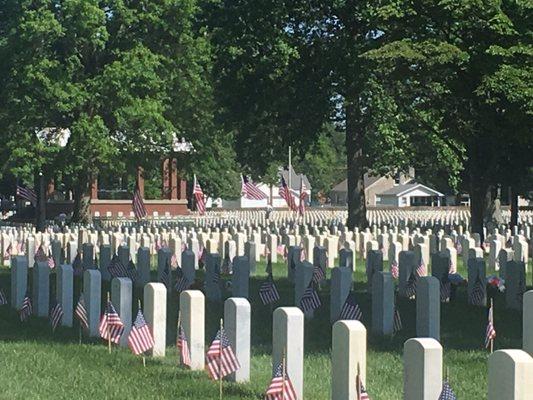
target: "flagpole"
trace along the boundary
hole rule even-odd
[[[285,382],[286,372],[286,368],[285,361],[286,363],[285,356],[285,349],[284,347],[282,354],[282,395],[281,399],[284,400],[285,400]]]
[[[357,363],[357,367],[356,382],[356,400],[360,400],[361,396],[361,391],[360,372],[360,365],[361,364]]]
[[[222,376],[222,343],[223,323],[223,319],[220,319],[220,330],[219,351],[219,371],[218,369],[219,377],[219,396],[220,400],[222,400],[223,395]]]
[[[292,148],[293,147],[289,146],[288,157],[289,164],[288,169],[289,169],[288,174],[288,186],[289,194],[291,194],[292,189],[291,180],[292,160]]]
[[[181,315],[181,311],[178,311],[177,331],[177,342],[181,341],[180,340],[180,329]],[[180,352],[179,350],[177,355],[178,359],[178,366],[182,365],[181,364],[181,359]]]
[[[490,322],[492,325],[494,330],[493,312],[493,300],[491,297],[490,308],[490,312],[489,310],[490,316]],[[491,335],[490,344],[490,352],[492,355],[493,351],[494,343],[494,339],[491,337],[494,335]]]
[[[110,326],[108,318],[107,314],[106,316],[107,310],[105,310],[104,313],[104,318],[106,318],[107,325],[108,343],[108,353],[111,354],[111,337]],[[110,301],[110,294],[111,293],[107,292],[107,303],[111,302]],[[107,309],[107,304],[106,307]]]
[[[146,359],[145,354],[143,351],[142,356],[143,367],[146,367]],[[138,302],[138,309],[141,310],[141,301],[139,297]]]
[[[79,345],[81,345],[82,341],[82,325],[80,320],[79,325]]]

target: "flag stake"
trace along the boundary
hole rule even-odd
[[[223,323],[223,319],[220,319],[220,331],[219,352],[219,396],[220,400],[222,400],[223,395],[222,376],[222,369],[221,371],[222,365],[222,343]]]
[[[79,323],[79,345],[81,345],[82,341],[82,329],[81,320]]]
[[[142,356],[143,367],[146,367],[146,362],[145,351],[144,353],[143,351]],[[139,297],[138,302],[138,309],[141,310],[141,301]]]
[[[491,297],[490,306],[491,322],[494,327],[494,320],[493,322],[494,316],[493,304],[493,300]],[[494,339],[492,338],[491,337],[490,344],[490,352],[492,355],[493,351],[494,343]]]
[[[284,347],[282,354],[282,394],[281,399],[285,399],[285,378],[286,374],[285,357],[285,349]]]
[[[108,353],[111,354],[111,343],[110,326],[109,321],[106,322],[108,322],[107,325],[108,343]],[[111,293],[107,292],[107,301],[109,304],[110,300],[110,294]],[[107,313],[107,309],[104,313],[104,318],[107,318],[106,311]]]
[[[180,338],[180,331],[181,315],[181,311],[178,311],[177,330],[177,343],[179,342]],[[182,365],[181,364],[181,351],[178,351],[177,354],[178,362],[178,366]]]

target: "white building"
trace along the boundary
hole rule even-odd
[[[445,195],[424,185],[416,183],[408,183],[410,184],[398,185],[376,195],[376,207],[399,207],[422,206],[440,206]]]

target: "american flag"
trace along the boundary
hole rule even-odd
[[[485,306],[484,301],[483,303],[485,293],[484,292],[483,284],[478,276],[475,283],[474,284],[470,294],[470,302],[472,305],[481,306]]]
[[[175,268],[178,267],[177,257],[175,253],[173,253],[170,259],[170,263],[171,267]]]
[[[148,325],[147,324],[140,308],[139,309],[137,315],[130,332],[128,338],[128,345],[131,350],[133,354],[138,355],[143,353],[153,348],[154,344],[154,340],[152,334]]]
[[[127,277],[128,277],[133,281],[137,280],[138,274],[135,264],[133,262],[133,260],[130,260],[128,264],[126,274],[127,272]]]
[[[17,185],[16,192],[17,196],[18,196],[28,201],[34,206],[36,205],[37,201],[37,196],[34,190],[30,188]]]
[[[224,274],[230,274],[232,271],[233,266],[230,258],[229,253],[226,253],[223,260],[221,267],[221,273]]]
[[[300,187],[299,202],[299,206],[298,210],[300,215],[303,216],[305,213],[305,204],[307,197],[307,193],[304,191],[307,189],[305,183],[304,185],[303,175],[301,175],[300,178]]]
[[[261,285],[259,291],[259,295],[263,305],[274,303],[280,299],[279,293],[273,279],[271,272],[268,277]]]
[[[449,266],[449,273],[451,274],[455,274],[457,271],[456,265],[453,263],[451,258],[450,257]]]
[[[494,326],[493,317],[493,307],[491,303],[491,307],[489,309],[488,316],[488,320],[486,329],[485,342],[485,348],[489,348],[491,343],[496,337],[496,331]]]
[[[276,248],[276,250],[277,254],[281,256],[285,259],[286,259],[286,246],[282,244],[279,244]]]
[[[419,277],[423,277],[427,275],[427,270],[425,264],[423,260],[421,260],[419,265],[416,270],[416,272]]]
[[[27,321],[30,316],[31,316],[33,312],[33,308],[31,299],[28,293],[27,292],[23,300],[20,311],[19,310],[20,320],[23,322]]]
[[[448,381],[446,379],[443,383],[442,390],[439,396],[438,400],[457,400],[457,398],[450,385]]]
[[[317,292],[314,288],[312,281],[305,291],[300,301],[300,307],[303,312],[306,312],[317,309],[321,306],[321,302]]]
[[[400,313],[398,308],[396,307],[395,306],[394,312],[393,327],[394,333],[396,333],[400,331],[403,327]]]
[[[120,340],[122,334],[124,330],[124,325],[119,316],[112,303],[108,301],[103,315],[100,321],[99,328],[99,332],[102,339],[109,340],[114,343],[118,344]]]
[[[114,255],[110,261],[110,262],[107,268],[112,278],[123,277],[127,277],[128,275],[128,271],[127,269],[120,260],[118,256],[119,255]]]
[[[132,202],[132,207],[136,220],[140,220],[147,217],[147,212],[141,193],[139,188],[138,183],[137,184],[134,191]]]
[[[165,284],[165,286],[169,287],[171,282],[171,272],[170,267],[169,260],[167,259],[159,280],[161,283]]]
[[[177,278],[175,287],[178,293],[180,293],[183,291],[188,289],[190,285],[190,283],[185,276],[183,272],[182,268],[178,267],[176,270],[176,276]]]
[[[446,278],[440,281],[440,298],[441,302],[447,302],[450,300],[451,290],[451,282]]]
[[[282,197],[286,202],[290,210],[296,211],[298,209],[297,208],[294,197],[290,188],[288,188],[287,184],[283,176],[281,176],[281,180],[279,192],[280,197]]]
[[[5,305],[9,304],[8,303],[5,293],[0,288],[0,306]]]
[[[49,268],[51,269],[55,268],[55,262],[52,256],[49,256],[47,260]]]
[[[300,254],[299,261],[302,262],[306,260],[307,256],[305,248],[302,243],[299,247],[300,251]]]
[[[370,400],[370,398],[364,386],[359,369],[359,364],[356,376],[356,400]]]
[[[405,294],[407,298],[414,298],[416,294],[417,280],[417,276],[415,273],[411,273],[410,277],[406,283]]]
[[[217,333],[215,338],[209,348],[206,355],[206,366],[209,375],[212,379],[217,380],[222,378],[236,371],[241,367],[237,359],[223,328],[221,328]]]
[[[202,189],[196,178],[196,175],[194,175],[193,194],[195,199],[197,211],[198,211],[200,215],[201,215],[205,214],[206,210],[206,205],[204,197],[204,194]]]
[[[269,386],[266,391],[265,396],[265,400],[297,400],[297,395],[289,376],[288,375],[285,370],[283,362],[275,368],[273,376]]]
[[[399,277],[399,267],[397,262],[395,261],[397,260],[393,260],[390,267],[390,271],[393,278],[394,279],[398,279]]]
[[[267,260],[265,272],[270,275],[271,275],[273,271],[272,270],[272,261],[271,256],[269,253],[267,256]]]
[[[12,243],[10,243],[6,249],[3,256],[5,260],[7,260],[11,257],[12,251]]]
[[[183,328],[180,323],[178,330],[177,342],[176,345],[178,349],[180,355],[180,359],[181,365],[187,366],[191,367],[191,360],[189,347],[187,338],[185,332]]]
[[[356,301],[354,293],[350,292],[345,301],[341,310],[339,318],[341,320],[362,320],[362,312],[359,306]]]
[[[250,179],[245,175],[241,175],[241,193],[245,198],[253,200],[261,200],[269,198],[262,190],[260,190],[258,186],[253,183],[251,179]]]
[[[85,302],[84,298],[83,293],[81,293],[77,304],[75,310],[75,315],[79,321],[82,328],[87,329],[88,329],[89,326],[88,317],[87,311],[85,306]]]
[[[50,315],[50,321],[53,331],[55,331],[55,330],[63,318],[64,312],[60,303],[56,302],[54,306],[51,308]]]
[[[318,284],[322,281],[326,279],[326,277],[325,273],[321,267],[319,266],[314,266],[313,270],[312,281],[313,283]]]

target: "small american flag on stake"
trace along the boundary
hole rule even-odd
[[[279,293],[275,284],[273,278],[272,274],[270,273],[265,281],[261,285],[259,291],[259,295],[263,305],[272,304],[280,299]]]
[[[398,264],[396,260],[393,260],[390,267],[390,271],[393,279],[398,279],[399,277],[399,268]]]
[[[134,215],[137,220],[140,220],[147,217],[147,211],[141,194],[139,186],[137,181],[137,183],[134,192],[132,202],[132,207]]]
[[[32,314],[33,312],[33,308],[31,299],[28,293],[26,293],[22,303],[21,308],[19,312],[20,319],[22,322],[26,322]]]
[[[8,303],[5,293],[0,288],[0,306],[5,305],[9,304]]]
[[[87,311],[85,306],[85,302],[84,298],[83,293],[81,293],[77,304],[75,310],[75,315],[79,321],[80,322],[80,326],[85,329],[88,329],[89,326],[88,317]]]
[[[402,330],[403,327],[402,324],[401,316],[398,308],[396,306],[394,310],[393,329],[394,333],[396,333]]]
[[[318,284],[324,280],[326,279],[326,277],[325,273],[321,267],[319,266],[314,266],[313,270],[312,281],[313,283]]]
[[[187,338],[184,330],[181,324],[182,323],[178,323],[178,331],[177,342],[176,344],[179,352],[180,358],[180,364],[186,366],[191,367],[191,360],[189,347]]]
[[[362,312],[359,306],[356,301],[354,293],[350,292],[345,301],[341,310],[339,318],[341,320],[362,320]]]
[[[52,328],[53,332],[55,330],[63,318],[64,312],[60,303],[56,302],[52,307],[50,313],[50,321]]]
[[[101,319],[99,327],[99,332],[102,339],[106,340],[110,343],[118,344],[124,330],[124,325],[110,300],[108,299],[106,307]]]
[[[241,195],[247,199],[254,200],[261,200],[269,198],[264,192],[245,175],[241,175]]]
[[[175,287],[178,293],[180,293],[183,291],[187,290],[190,285],[190,283],[185,276],[181,267],[176,268],[176,283]]]
[[[441,302],[449,302],[451,294],[451,283],[447,277],[443,278],[440,282],[440,298]]]
[[[300,301],[300,308],[304,313],[310,311],[317,309],[321,306],[321,302],[317,292],[314,287],[312,281],[305,291]]]
[[[236,371],[241,367],[237,359],[223,328],[221,327],[209,348],[206,355],[206,368],[211,379],[216,380],[222,379],[223,377]]]
[[[415,273],[411,273],[410,277],[406,283],[405,292],[406,297],[411,299],[415,297],[416,293],[417,281],[417,277]]]
[[[284,200],[285,198],[286,203],[290,210],[295,211],[297,210],[297,208],[294,197],[290,188],[288,188],[287,184],[282,175],[280,185],[279,194]]]
[[[490,347],[491,354],[492,353],[494,340],[496,337],[496,331],[494,326],[493,315],[493,302],[491,299],[491,303],[488,314],[488,320],[486,329],[485,342],[485,347],[488,348]]]
[[[151,332],[149,327],[146,322],[140,307],[139,307],[137,315],[130,332],[128,338],[128,345],[131,350],[133,354],[138,355],[143,353],[153,348],[154,344],[154,340]]]
[[[356,385],[356,390],[357,400],[371,400],[366,390],[362,381],[361,373],[360,372],[360,368],[359,364],[357,364]]]
[[[470,298],[470,302],[472,305],[479,306],[485,306],[484,301],[484,296],[485,296],[483,284],[481,281],[480,277],[478,276],[475,282],[471,291]]]
[[[265,396],[265,400],[297,400],[297,395],[289,376],[286,371],[285,366],[285,359],[283,356],[282,362],[275,368],[272,379],[269,386],[266,391]]]
[[[29,201],[34,207],[37,203],[37,196],[34,190],[28,187],[25,187],[17,185],[16,191],[16,195],[23,199]]]
[[[421,258],[419,266],[417,267],[416,272],[418,276],[419,277],[423,277],[427,275],[427,270],[424,262]]]
[[[444,380],[442,390],[439,396],[438,400],[457,400],[457,398],[451,387],[451,386],[447,380]]]
[[[194,175],[193,194],[193,195],[195,199],[197,211],[198,211],[200,215],[204,215],[206,211],[206,207],[203,190],[197,180],[196,175]]]

